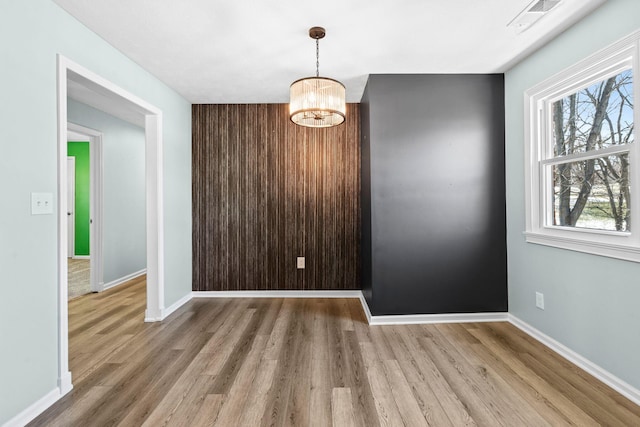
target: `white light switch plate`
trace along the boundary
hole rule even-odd
[[[32,215],[36,215],[53,214],[53,193],[31,193],[31,211]]]
[[[297,257],[297,268],[300,269],[304,269],[305,267],[305,257]]]

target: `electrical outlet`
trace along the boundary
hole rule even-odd
[[[542,310],[544,310],[544,294],[539,292],[536,292],[536,307]]]
[[[305,257],[297,257],[297,269],[304,269],[305,267]]]

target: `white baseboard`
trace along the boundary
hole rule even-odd
[[[360,300],[368,322],[371,325],[396,325],[419,324],[456,323],[485,322],[499,322],[508,320],[508,313],[504,312],[486,313],[465,313],[431,314],[405,315],[372,315],[365,298],[361,291]]]
[[[370,326],[372,323],[372,315],[368,306],[368,304],[364,295],[362,291],[360,291],[360,293],[359,298],[368,323]]]
[[[112,281],[105,283],[102,287],[103,291],[117,286],[142,275],[146,274],[146,268],[127,275]]]
[[[162,309],[157,311],[155,310],[150,311],[149,309],[145,310],[145,316],[144,321],[145,323],[149,323],[158,322],[163,320],[162,315]]]
[[[59,388],[56,388],[26,408],[21,412],[6,422],[2,427],[23,427],[34,419],[61,398],[64,394],[61,393]]]
[[[167,308],[162,308],[158,311],[150,312],[147,309],[145,312],[145,317],[144,322],[150,323],[162,321],[182,306],[191,300],[193,296],[191,291],[190,292]]]
[[[266,291],[196,291],[192,292],[193,298],[359,298],[363,294],[358,290],[272,290]]]
[[[88,260],[90,259],[90,255],[75,255],[71,257],[73,258],[71,259],[75,259]]]
[[[63,374],[61,378],[58,379],[58,385],[61,395],[63,396],[69,392],[73,389],[72,379],[72,375],[70,371],[67,371],[67,372]]]
[[[640,390],[632,386],[616,376],[577,353],[549,336],[513,315],[509,313],[508,321],[518,328],[560,355],[572,363],[576,365],[629,399],[640,406]]]
[[[504,312],[497,312],[495,313],[458,313],[436,314],[404,315],[393,315],[371,316],[370,325],[399,325],[422,324],[460,323],[493,322],[503,322],[508,320],[508,313]]]
[[[167,308],[161,309],[161,320],[165,319],[174,312],[192,299],[192,292],[189,292],[189,293],[177,301],[169,307]]]

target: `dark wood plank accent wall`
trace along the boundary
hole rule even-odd
[[[288,104],[240,104],[236,105],[193,105],[193,291],[253,290],[320,290],[360,288],[360,156],[359,147],[360,131],[359,104],[348,104],[346,124],[328,129],[313,129],[296,126],[288,120]],[[306,269],[296,269],[297,256],[306,257]]]

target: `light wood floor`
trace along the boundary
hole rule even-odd
[[[81,295],[87,294],[91,292],[90,275],[90,259],[80,259],[68,258],[68,299],[76,298]]]
[[[163,323],[144,324],[144,276],[111,291],[84,296],[70,302],[70,364],[76,388],[33,422],[33,426],[174,426],[251,426],[255,425],[418,426],[480,425],[484,426],[593,425],[640,426],[640,408],[507,323],[398,326],[368,326],[357,299],[200,299],[191,301]]]

